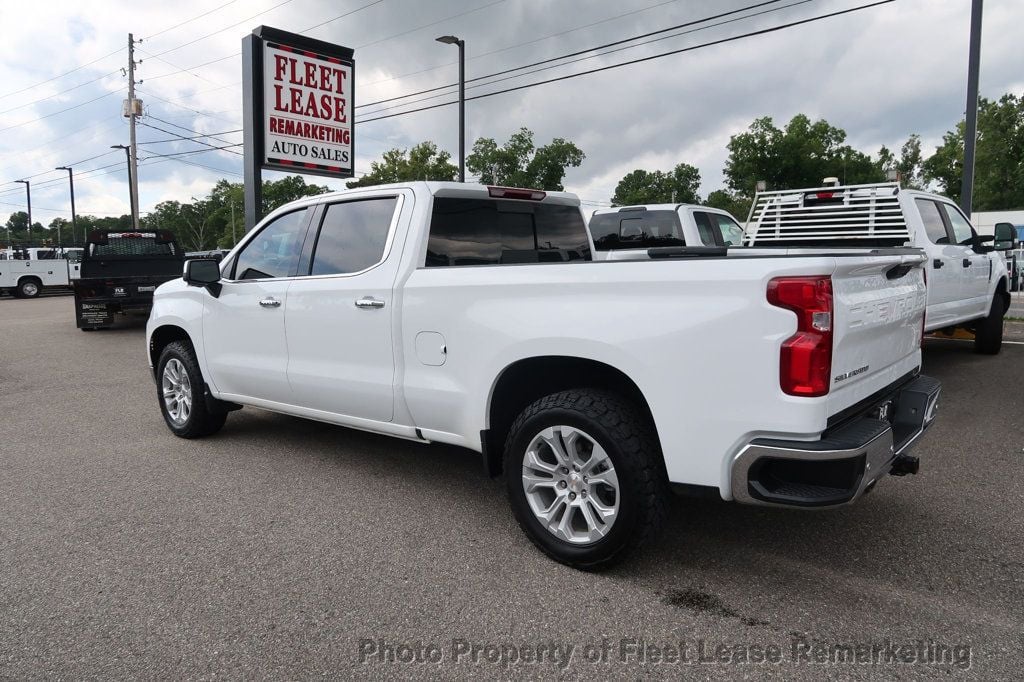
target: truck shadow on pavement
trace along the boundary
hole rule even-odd
[[[1023,566],[1011,532],[1002,543],[982,500],[970,494],[969,485],[986,486],[989,496],[1020,496],[996,470],[979,483],[972,440],[963,436],[963,407],[954,401],[918,448],[923,470],[918,476],[888,477],[856,505],[832,510],[808,511],[743,506],[718,500],[674,498],[664,531],[641,552],[603,574],[606,578],[643,586],[661,604],[732,620],[745,627],[782,627],[765,619],[778,605],[751,603],[750,584],[762,585],[764,594],[787,594],[789,603],[825,605],[846,599],[853,603],[888,604],[894,590],[926,600],[961,591],[965,582],[977,581],[1001,587],[971,596],[1002,610],[1010,593],[1017,602],[1024,599],[1024,590],[1015,577]],[[491,480],[484,475],[479,454],[457,447],[411,443],[359,431],[253,410],[234,413],[217,439],[234,440],[231,450],[280,445],[274,456],[318,459],[332,478],[361,480],[370,486],[400,486],[405,494],[420,497],[424,507],[441,500],[459,513],[465,536],[487,537],[500,544],[503,558],[541,570],[583,575],[554,564],[535,550],[512,521],[502,480]],[[940,341],[927,343],[924,371],[945,381],[944,403],[974,392],[976,368],[991,368],[994,358],[974,354],[970,344]],[[983,433],[994,433],[995,424],[981,422],[975,426]]]

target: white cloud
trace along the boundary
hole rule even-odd
[[[704,194],[720,186],[728,138],[759,116],[770,115],[781,124],[800,111],[847,129],[853,145],[873,154],[882,144],[897,148],[910,133],[920,133],[928,150],[964,111],[969,2],[904,1],[770,34],[468,103],[468,137],[489,136],[502,141],[522,125],[533,129],[540,145],[557,136],[575,140],[588,155],[582,167],[568,171],[567,186],[587,199],[607,200],[620,176],[636,168],[669,169],[681,160],[700,167]],[[116,154],[85,161],[128,139],[120,113],[127,32],[146,39],[139,47],[141,92],[153,125],[187,135],[184,128],[211,134],[241,127],[240,40],[261,22],[296,32],[366,4],[364,0],[294,0],[261,16],[281,0],[235,2],[185,26],[152,35],[224,3],[220,0],[180,0],[170,3],[48,1],[41,12],[39,4],[4,2],[0,14],[9,30],[0,46],[0,112],[0,129],[32,121],[0,132],[0,209],[0,223],[24,198],[23,188],[7,181],[33,175],[33,200],[38,206],[58,209],[67,204],[67,186],[53,166],[76,162],[78,205],[84,211],[127,211],[127,191],[123,169],[89,177],[85,171],[120,160]],[[751,4],[749,0],[665,2],[661,0],[510,0],[489,6],[489,0],[388,0],[312,31],[315,37],[356,47],[358,101],[369,102],[451,83],[456,79],[455,48],[434,42],[435,36],[451,32],[466,39],[470,78]],[[713,40],[858,4],[856,0],[818,0],[766,15],[705,30],[468,91],[472,95]],[[1016,0],[986,2],[981,83],[985,97],[1024,91],[1020,73],[1019,27],[1024,9]],[[363,170],[386,149],[432,139],[451,152],[457,151],[455,107],[442,108],[365,124],[357,128],[357,168]],[[140,168],[142,210],[166,199],[186,200],[204,193],[220,177],[239,178],[173,161],[151,161]],[[240,158],[222,151],[183,157],[224,171],[240,171]],[[145,144],[142,156],[199,148],[192,142]],[[139,140],[163,140],[173,135],[140,126]],[[65,113],[42,117],[108,93],[115,93]],[[455,99],[447,92],[418,106]],[[40,211],[37,220],[46,221],[59,214]]]

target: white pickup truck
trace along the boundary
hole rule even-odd
[[[808,508],[838,506],[857,500],[887,474],[915,473],[918,459],[906,453],[933,421],[940,389],[938,382],[920,374],[920,343],[926,295],[920,251],[897,248],[855,253],[706,256],[656,261],[594,262],[579,199],[570,194],[453,183],[416,182],[345,191],[296,201],[271,213],[219,263],[211,259],[187,260],[183,277],[158,287],[147,327],[147,356],[157,385],[156,398],[169,430],[186,439],[218,432],[231,409],[250,406],[417,441],[448,443],[479,452],[490,475],[505,474],[511,507],[522,529],[539,548],[558,561],[586,569],[617,559],[643,542],[663,521],[672,489],[751,504]]]
[[[632,260],[648,258],[648,249],[655,248],[701,245],[711,247],[741,246],[744,231],[733,216],[726,211],[696,204],[651,204],[599,209],[593,212],[588,225],[595,247],[594,260]]]
[[[896,182],[850,186],[828,185],[822,187],[763,192],[756,195],[746,229],[744,244],[758,247],[787,247],[794,253],[801,247],[822,248],[872,248],[876,246],[906,245],[920,249],[927,255],[928,302],[925,329],[927,333],[965,328],[975,334],[975,348],[979,353],[996,354],[1001,348],[1004,315],[1010,304],[1009,277],[1005,260],[996,251],[1013,251],[1017,243],[1011,224],[1002,223],[994,245],[986,244],[994,237],[980,237],[957,205],[948,198],[928,192],[901,189]]]

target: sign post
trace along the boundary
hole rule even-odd
[[[246,230],[252,229],[262,216],[262,168],[342,178],[354,177],[354,62],[352,49],[261,25],[243,39],[244,195],[244,221]]]

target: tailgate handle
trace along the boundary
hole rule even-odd
[[[970,259],[965,257],[962,262],[963,268],[970,267],[971,263]]]
[[[939,259],[938,258],[933,260],[933,265],[935,269],[939,269],[943,267],[945,262],[941,259]]]
[[[893,280],[901,278],[914,269],[915,265],[905,264],[899,264],[901,265],[896,265],[888,269],[885,274],[888,280]]]

